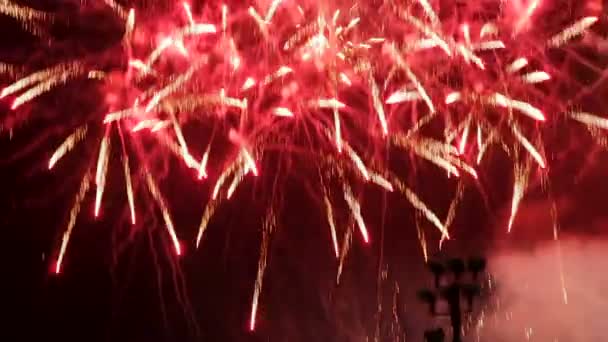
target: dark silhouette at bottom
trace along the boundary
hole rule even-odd
[[[429,261],[427,265],[434,277],[434,289],[424,289],[419,292],[419,298],[428,304],[432,316],[449,316],[452,329],[453,338],[452,342],[462,342],[462,328],[464,315],[473,311],[473,306],[474,298],[480,295],[481,288],[478,282],[479,275],[485,270],[486,262],[484,258],[471,258],[465,263],[462,259],[454,258],[443,262],[435,261]],[[445,333],[441,327],[425,331],[424,337],[426,342],[443,342],[445,339]],[[447,303],[448,308],[447,312],[437,312],[436,305],[440,301]],[[463,311],[463,302],[465,307]]]

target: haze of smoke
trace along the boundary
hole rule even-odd
[[[525,250],[500,252],[490,257],[491,271],[496,280],[497,287],[494,296],[497,306],[494,313],[488,314],[480,331],[479,341],[557,341],[578,342],[607,341],[608,335],[604,319],[608,313],[608,270],[608,241],[571,236],[562,238],[560,242],[545,242],[531,249]],[[562,264],[564,288],[560,276],[560,258]]]

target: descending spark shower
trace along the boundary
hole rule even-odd
[[[2,64],[2,72],[13,78],[0,94],[13,113],[46,110],[36,106],[38,96],[87,78],[105,92],[105,113],[82,121],[53,151],[47,166],[51,170],[81,144],[95,146],[97,153],[87,164],[56,254],[55,273],[60,273],[72,233],[90,190],[95,189],[91,205],[95,216],[101,215],[109,170],[116,167],[125,178],[125,207],[133,224],[139,219],[137,190],[147,192],[162,214],[166,231],[176,253],[183,253],[167,200],[159,188],[160,172],[153,167],[154,159],[171,155],[193,171],[191,176],[212,184],[195,241],[197,248],[216,209],[234,195],[246,178],[268,173],[305,175],[322,195],[332,249],[340,263],[338,274],[350,246],[351,228],[340,229],[335,203],[344,203],[361,238],[366,244],[374,240],[365,223],[357,190],[366,184],[381,191],[398,192],[447,239],[461,193],[456,195],[444,220],[407,183],[403,168],[398,170],[388,162],[388,155],[426,161],[443,170],[454,182],[475,181],[485,156],[493,148],[503,149],[512,160],[514,178],[510,220],[506,228],[510,231],[531,177],[550,166],[546,157],[542,131],[560,119],[585,125],[597,139],[599,130],[608,128],[608,119],[585,111],[578,96],[559,96],[562,86],[573,82],[566,72],[554,64],[549,56],[572,53],[572,45],[584,43],[602,14],[601,1],[517,0],[435,1],[431,0],[357,1],[272,0],[243,2],[175,3],[168,14],[152,7],[134,7],[111,0],[81,2],[82,10],[100,7],[120,20],[123,38],[108,48],[109,53],[100,53],[31,70],[27,65]],[[1,0],[0,10],[45,44],[53,45],[52,24],[69,21],[61,10],[46,12]],[[278,224],[272,202],[264,222],[258,272],[254,286],[250,325],[253,331],[264,276],[269,241]],[[187,135],[188,127],[205,125],[207,137]],[[158,147],[152,154],[144,148],[143,139],[152,139]],[[107,67],[108,56],[122,61],[117,66]],[[280,182],[274,181],[273,193],[280,190]],[[420,233],[424,255],[427,245]],[[4,119],[3,128],[13,130]]]

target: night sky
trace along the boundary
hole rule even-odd
[[[2,224],[9,253],[7,258],[9,291],[8,302],[18,301],[10,313],[8,331],[24,339],[111,341],[187,341],[194,340],[229,341],[358,341],[375,334],[377,321],[381,330],[392,321],[392,303],[395,283],[402,292],[404,327],[409,340],[420,340],[419,333],[431,324],[427,311],[416,299],[416,290],[430,285],[430,277],[425,269],[411,210],[403,200],[371,194],[365,210],[372,239],[371,245],[365,245],[356,234],[340,285],[335,285],[337,264],[332,253],[330,236],[317,202],[302,199],[304,190],[296,181],[289,185],[285,211],[281,215],[281,224],[273,239],[261,301],[256,332],[248,333],[248,322],[260,241],[260,223],[265,209],[256,207],[253,184],[248,184],[215,218],[199,250],[194,250],[193,242],[199,216],[192,213],[202,209],[200,189],[183,195],[175,204],[177,224],[186,253],[176,259],[161,224],[150,219],[149,226],[133,228],[127,222],[127,214],[107,216],[96,222],[86,213],[78,222],[62,274],[54,276],[50,256],[55,252],[61,228],[67,217],[65,205],[75,189],[70,183],[44,171],[42,162],[37,172],[28,173],[11,165],[3,178]],[[495,206],[488,215],[475,189],[468,190],[453,230],[454,240],[445,245],[447,255],[487,255],[507,251],[531,253],[551,239],[550,201],[535,187],[523,205],[512,234],[506,235],[506,218],[509,208],[509,197],[493,192]],[[599,152],[590,163],[569,157],[589,167],[579,180],[576,176],[582,168],[573,166],[555,170],[559,190],[556,194],[563,236],[592,241],[604,241],[607,214],[602,200],[607,194],[603,175],[606,156]],[[435,251],[438,235],[428,224],[425,228],[431,238],[429,250]],[[383,246],[381,269],[386,271],[387,277],[378,282],[380,246]],[[376,315],[378,297],[384,305],[380,315]],[[123,207],[122,200],[110,200],[110,206]],[[16,163],[29,168],[37,162],[24,161]],[[500,179],[494,179],[495,189],[500,189]],[[66,171],[78,165],[64,165]]]

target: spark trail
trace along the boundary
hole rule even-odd
[[[66,129],[63,143],[50,155],[49,169],[83,145],[97,146],[96,155],[85,162],[97,168],[86,171],[57,255],[56,273],[61,269],[70,236],[91,181],[95,183],[94,215],[100,216],[108,176],[113,167],[122,167],[126,205],[132,224],[136,224],[136,192],[148,192],[159,209],[175,253],[183,253],[166,198],[161,192],[159,183],[180,184],[152,166],[173,156],[195,178],[212,184],[197,232],[196,247],[201,246],[205,232],[219,206],[247,187],[245,179],[284,178],[295,173],[308,180],[312,188],[321,189],[333,251],[339,260],[338,280],[353,237],[373,242],[374,226],[366,223],[360,201],[353,189],[370,186],[377,191],[399,191],[418,214],[438,230],[441,243],[450,237],[448,229],[455,216],[464,178],[478,179],[485,159],[496,146],[512,157],[514,179],[509,232],[534,172],[551,167],[542,133],[561,116],[594,132],[608,128],[606,117],[583,110],[582,104],[554,95],[564,86],[581,88],[548,57],[548,51],[571,52],[600,21],[597,13],[586,13],[582,3],[564,19],[546,14],[559,7],[559,1],[489,2],[496,6],[481,7],[479,1],[470,1],[452,11],[442,11],[438,6],[451,6],[450,1],[341,1],[333,4],[314,1],[272,1],[267,4],[231,1],[199,10],[187,2],[174,4],[172,12],[150,7],[132,7],[108,0],[104,9],[82,2],[83,11],[101,10],[115,15],[124,33],[118,42],[98,35],[89,38],[105,42],[106,49],[76,60],[58,60],[41,67],[1,64],[0,71],[12,78],[0,92],[0,97],[14,113],[33,115],[46,109],[45,98],[59,95],[58,88],[76,88],[85,81],[95,85],[105,96],[104,115],[92,114],[73,131]],[[457,191],[448,191],[444,196],[455,196],[446,218],[441,218],[406,181],[410,170],[395,169],[388,155],[430,162],[456,183]],[[43,40],[53,42],[52,24],[67,24],[61,8],[52,13],[35,10],[8,0],[1,0],[0,13],[18,21],[24,29]],[[271,233],[280,222],[280,213],[272,213],[265,223],[249,327],[254,328]],[[361,234],[353,234],[351,224],[340,222],[334,194],[339,192]],[[430,234],[424,232],[416,219],[421,246],[426,259]],[[278,173],[273,157],[288,162],[291,167]],[[61,112],[70,112],[70,99],[67,95]],[[132,172],[130,165],[147,165],[142,172]],[[157,147],[151,152],[140,147],[143,141]],[[113,165],[113,154],[120,154],[122,166]],[[117,134],[122,148],[112,146]],[[348,227],[344,234],[337,227]]]

